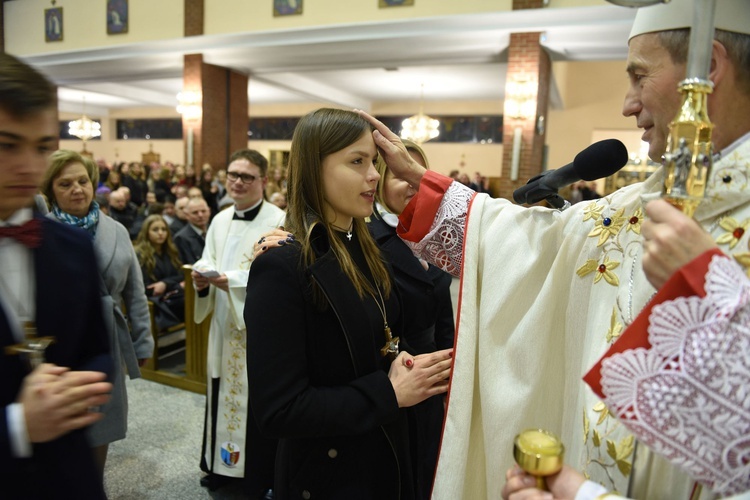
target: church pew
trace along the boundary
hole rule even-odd
[[[155,323],[153,312],[153,306],[149,301],[149,306],[151,314],[152,332],[155,341],[154,354],[141,369],[143,378],[149,380],[201,394],[206,394],[206,365],[208,341],[208,334],[211,318],[210,314],[202,323],[194,323],[195,296],[191,274],[192,268],[186,264],[183,269],[185,284],[185,320],[184,325],[177,325],[185,329],[185,374],[182,375],[159,369],[159,340],[165,332],[158,332]],[[167,333],[175,331],[175,327],[171,327]]]

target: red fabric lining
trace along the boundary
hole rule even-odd
[[[402,238],[408,241],[419,242],[427,235],[429,231],[444,195],[453,181],[452,179],[432,171],[426,171],[420,183],[419,190],[406,207],[399,217],[399,224],[397,228],[397,234]]]

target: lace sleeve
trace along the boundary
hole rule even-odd
[[[429,231],[421,241],[415,243],[404,240],[414,254],[428,261],[454,276],[458,277],[461,270],[463,245],[466,221],[470,202],[476,193],[472,190],[458,182],[452,182],[444,195]]]
[[[725,256],[714,256],[710,264],[705,283],[706,297],[682,297],[654,306],[649,319],[648,336],[651,347],[628,350],[605,360],[602,365],[602,385],[607,405],[633,433],[653,450],[684,469],[696,480],[707,485],[722,496],[750,490],[750,351],[750,282],[741,267]]]

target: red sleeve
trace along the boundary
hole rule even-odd
[[[709,265],[714,255],[725,255],[718,249],[713,249],[704,253],[677,271],[657,293],[615,343],[583,378],[583,379],[599,397],[604,398],[601,383],[601,368],[603,360],[615,354],[641,347],[650,348],[651,346],[648,340],[649,317],[654,306],[676,298],[697,295],[701,297],[705,296],[704,284]]]
[[[418,192],[412,199],[399,217],[400,222],[397,229],[397,234],[407,241],[418,242],[424,238],[429,231],[444,195],[453,181],[452,178],[428,170],[421,180]]]

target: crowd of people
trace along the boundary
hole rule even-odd
[[[0,418],[1,472],[10,498],[51,498],[61,491],[74,498],[105,498],[102,477],[109,443],[125,438],[127,414],[126,374],[133,379],[154,350],[147,303],[152,300],[159,330],[181,322],[210,320],[207,363],[207,398],[201,455],[202,485],[214,490],[231,481],[243,481],[248,498],[405,499],[479,498],[588,500],[626,493],[635,498],[710,498],[750,492],[750,465],[746,459],[750,398],[747,392],[749,292],[747,253],[734,247],[748,245],[746,179],[750,164],[750,10],[740,0],[718,2],[710,69],[713,91],[707,100],[717,157],[706,197],[692,220],[660,198],[665,172],[601,198],[594,196],[565,210],[519,206],[484,194],[485,179],[437,174],[419,145],[403,140],[367,112],[322,108],[303,116],[294,131],[287,170],[270,169],[266,157],[251,148],[233,152],[223,169],[128,163],[111,167],[71,151],[56,151],[56,93],[47,78],[8,54],[0,56],[0,256],[9,271],[0,275],[0,338],[5,349],[0,368],[6,376]],[[680,14],[685,2],[675,0],[669,5],[639,9],[630,39],[627,69],[631,84],[622,111],[644,129],[652,159],[665,154],[670,123],[681,104],[675,87],[685,76],[690,19]],[[528,427],[548,429],[564,438],[567,466],[546,480],[551,492],[538,490],[538,479],[511,465],[513,436]],[[461,278],[459,313],[454,321],[449,288],[453,276]],[[185,318],[184,295],[195,294],[194,318]],[[190,263],[193,288],[186,288],[181,265]]]

